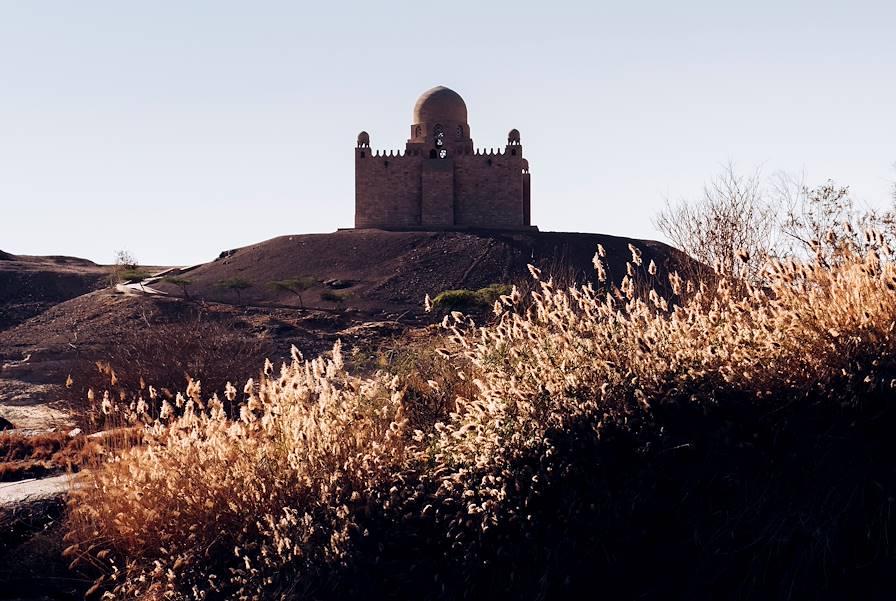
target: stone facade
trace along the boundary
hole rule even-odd
[[[474,148],[467,119],[467,108],[462,98],[450,89],[438,86],[424,93],[414,107],[411,135],[404,152],[371,150],[369,135],[364,131],[359,134],[355,151],[356,228],[403,229],[533,229],[530,218],[530,178],[528,164],[523,155],[519,131],[511,129],[505,149],[480,150]]]

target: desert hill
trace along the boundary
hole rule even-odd
[[[55,257],[13,257],[0,263],[0,354],[0,413],[8,413],[14,423],[39,424],[44,406],[75,364],[105,359],[125,340],[139,337],[163,324],[194,324],[198,320],[213,321],[257,344],[259,351],[276,360],[294,344],[310,357],[329,349],[337,338],[350,345],[394,335],[406,328],[436,321],[440,316],[423,313],[423,297],[454,289],[476,289],[492,285],[531,281],[526,265],[531,263],[565,281],[594,279],[592,259],[599,243],[606,247],[609,276],[618,281],[625,272],[625,262],[631,258],[629,243],[643,250],[644,267],[653,259],[661,269],[674,269],[686,259],[679,251],[657,242],[594,234],[542,232],[391,232],[376,230],[346,230],[333,233],[285,236],[226,252],[214,261],[184,271],[177,276],[188,280],[189,301],[182,300],[183,291],[176,284],[150,280],[148,285],[169,295],[140,295],[139,286],[126,296],[108,287],[109,268],[79,259]],[[300,298],[292,293],[270,289],[269,282],[305,276],[315,282],[302,296],[306,310],[297,310]],[[251,286],[237,294],[219,283],[239,277]],[[348,295],[341,308],[320,298],[327,291]]]
[[[303,295],[304,305],[328,307],[332,304],[321,300],[321,293],[331,288],[347,295],[346,307],[374,316],[406,312],[419,313],[426,293],[433,297],[441,292],[452,289],[476,289],[493,284],[509,284],[529,279],[527,264],[531,263],[547,271],[567,278],[588,279],[593,277],[592,259],[599,243],[606,247],[610,276],[619,279],[625,272],[625,262],[632,257],[627,245],[632,244],[642,249],[645,266],[652,258],[660,268],[674,268],[685,260],[679,251],[659,242],[595,234],[551,232],[395,232],[376,230],[342,230],[334,233],[285,236],[223,253],[217,260],[198,267],[181,276],[191,281],[188,291],[191,296],[226,303],[300,305],[299,297],[287,291],[271,290],[268,284],[273,281],[299,277],[311,278],[317,283]],[[220,283],[239,278],[252,285],[239,293],[222,287]],[[161,283],[153,286],[175,295],[181,293],[175,285]]]
[[[56,304],[101,288],[105,285],[109,269],[85,259],[62,256],[37,257],[33,256],[18,256],[0,250],[0,330],[10,327],[44,311]]]

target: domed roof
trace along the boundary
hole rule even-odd
[[[423,93],[416,102],[413,113],[413,124],[429,122],[450,121],[467,123],[467,108],[462,97],[451,89],[441,86],[437,86]]]

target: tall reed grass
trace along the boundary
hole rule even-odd
[[[561,290],[531,267],[537,286],[527,300],[515,289],[495,302],[493,322],[481,327],[456,311],[445,318],[439,353],[459,366],[453,383],[415,375],[382,372],[362,378],[346,372],[340,344],[327,356],[306,361],[298,352],[278,370],[268,362],[259,380],[226,389],[226,399],[204,397],[198,381],[173,402],[163,401],[159,418],[146,425],[144,444],[124,451],[87,473],[72,496],[68,556],[102,574],[95,590],[147,598],[502,598],[726,596],[790,597],[838,590],[867,591],[885,581],[870,577],[893,557],[891,508],[896,489],[887,426],[896,425],[891,403],[896,382],[896,271],[883,238],[871,231],[860,253],[846,248],[838,261],[776,261],[767,266],[767,287],[737,286],[725,278],[696,283],[668,273],[670,296],[637,284],[661,276],[633,247],[628,275],[617,286],[605,281]],[[436,395],[453,386],[453,405],[433,412],[421,382]],[[238,419],[228,419],[223,403],[242,402]],[[594,257],[597,274],[603,273],[601,251]]]

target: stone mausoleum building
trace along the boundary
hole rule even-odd
[[[470,133],[465,102],[455,91],[439,86],[426,91],[414,105],[410,136],[405,151],[373,151],[367,131],[359,134],[355,151],[356,228],[403,229],[532,229],[530,218],[530,179],[528,163],[524,158],[519,132],[515,129],[509,131],[506,148],[487,151],[474,148]]]

